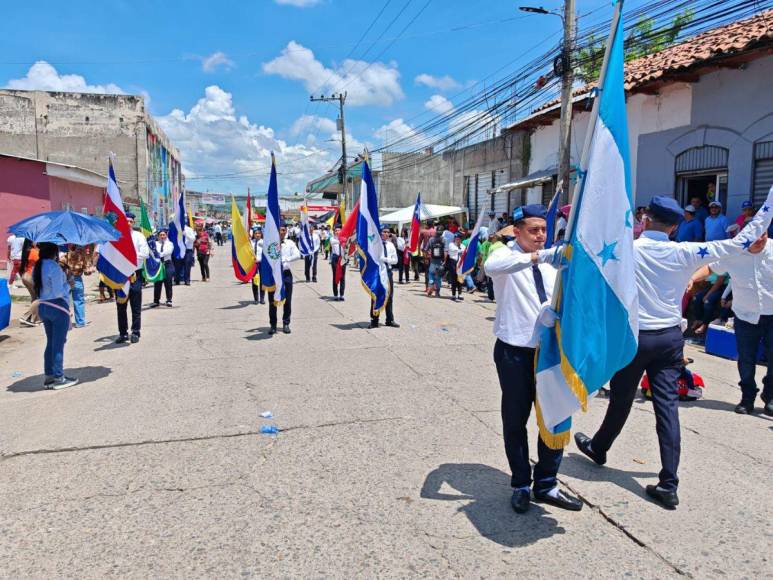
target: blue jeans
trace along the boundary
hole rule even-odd
[[[430,262],[428,274],[429,287],[434,286],[437,291],[439,292],[441,288],[442,278],[440,271],[444,265],[440,262],[436,263],[434,262]]]
[[[773,359],[773,315],[762,315],[756,325],[742,320],[736,316],[734,325],[738,354],[738,369],[740,377],[740,385],[742,392],[742,403],[752,405],[758,392],[755,378],[757,355],[760,343],[764,339],[767,362],[767,371],[763,381],[762,399],[766,403],[773,398],[773,375],[771,371],[771,363]]]
[[[473,290],[475,287],[472,277],[469,273],[468,275],[465,276],[464,280],[465,286],[466,286],[468,290]]]
[[[722,293],[724,292],[724,287],[712,292],[708,289],[698,292],[693,298],[694,313],[696,318],[702,321],[702,323],[708,325],[715,319],[714,315],[721,300]]]
[[[70,322],[69,314],[42,303],[39,308],[39,315],[44,327],[47,340],[44,356],[44,371],[46,376],[58,378],[64,376],[63,361],[63,353]],[[67,309],[69,305],[65,299],[49,300]]]
[[[74,283],[71,292],[71,296],[75,321],[75,325],[80,327],[86,325],[85,312],[85,302],[84,285],[82,276],[74,277]]]

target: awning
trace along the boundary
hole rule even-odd
[[[435,219],[442,217],[454,215],[467,215],[467,209],[459,206],[451,206],[428,204],[422,204],[422,209],[421,214],[422,220]],[[396,224],[400,227],[405,224],[410,224],[413,217],[414,205],[410,205],[382,216],[378,219],[381,223]]]
[[[327,173],[321,177],[311,181],[306,186],[306,193],[324,193],[326,192],[337,193],[342,193],[342,185],[338,180],[338,173],[337,169]],[[361,177],[362,171],[362,162],[357,162],[352,165],[347,167],[347,176],[352,179]]]
[[[537,171],[521,178],[519,180],[501,185],[494,190],[494,193],[506,192],[517,189],[529,188],[551,181],[558,171],[555,167],[543,170]]]

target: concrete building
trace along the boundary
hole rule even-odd
[[[0,268],[4,268],[8,257],[6,239],[9,226],[25,218],[38,213],[55,210],[70,209],[87,214],[95,214],[101,211],[103,194],[107,181],[106,176],[75,166],[20,157],[0,154],[0,231],[3,235],[0,247]]]
[[[662,51],[627,63],[625,74],[632,181],[636,205],[645,205],[653,195],[672,195],[684,206],[692,196],[722,201],[729,217],[738,216],[742,201],[749,200],[760,205],[773,181],[773,9],[748,19],[717,28]],[[507,186],[526,190],[529,201],[548,201],[554,192],[557,157],[559,105],[550,103],[508,130],[531,132],[529,144],[529,176]],[[579,90],[575,99],[572,132],[572,165],[579,163],[590,117],[593,94],[590,86]]]
[[[422,193],[422,201],[426,203],[464,207],[468,209],[470,220],[476,220],[479,212],[492,209],[499,214],[510,211],[522,202],[519,192],[494,195],[493,191],[500,186],[523,175],[525,166],[523,156],[525,133],[518,131],[511,131],[502,135],[450,151],[434,154],[430,151],[419,153],[383,152],[379,188],[380,206],[383,210],[405,207],[414,203],[418,192]]]
[[[108,154],[114,154],[114,168],[125,203],[131,207],[138,205],[141,197],[158,219],[167,220],[167,202],[183,187],[179,153],[172,145],[145,108],[144,98],[140,96],[13,90],[1,89],[0,94],[0,152],[43,161],[73,165],[101,174],[106,172]]]

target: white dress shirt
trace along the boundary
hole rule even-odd
[[[196,236],[194,230],[190,226],[186,225],[184,228],[184,241],[186,250],[193,250]]]
[[[319,251],[321,246],[321,239],[319,233],[315,230],[311,235],[312,238],[313,250],[315,253]]]
[[[515,242],[511,247],[501,247],[492,252],[486,261],[484,266],[486,273],[493,281],[496,300],[496,312],[494,326],[494,334],[500,340],[512,346],[533,348],[537,346],[538,338],[533,331],[542,306],[537,290],[532,269],[532,255],[522,250]],[[538,252],[539,260],[538,268],[542,275],[548,303],[551,299],[557,274],[556,269],[545,262],[551,262],[560,248],[554,248],[550,250],[542,250]]]
[[[337,256],[341,254],[341,245],[339,239],[335,235],[331,235],[330,239],[331,249],[331,255]]]
[[[739,242],[750,235],[755,239],[767,228],[767,224],[762,228],[763,220],[755,224],[750,223],[747,228],[754,227],[754,231],[745,229],[746,234],[735,239],[701,243],[697,242],[670,242],[664,232],[645,230],[638,239],[634,241],[635,272],[639,298],[639,326],[641,330],[656,330],[679,326],[682,319],[682,298],[692,274],[700,267],[714,263],[723,258],[748,253]],[[757,230],[761,231],[758,235],[752,236]]]
[[[405,240],[402,236],[398,236],[396,239],[396,247],[398,251],[404,251],[405,249],[406,244]]]
[[[162,242],[158,239],[155,243],[157,253],[158,252],[160,260],[164,262],[171,260],[174,249],[173,243],[168,239]]]
[[[257,262],[261,262],[263,250],[264,241],[261,237],[261,239],[252,239],[251,241],[254,254]]]
[[[141,232],[132,229],[131,235],[137,258],[137,264],[136,269],[138,270],[143,268],[146,258],[149,256],[150,250],[145,237]]]
[[[382,259],[383,263],[387,265],[390,270],[392,266],[396,265],[398,261],[396,249],[394,245],[391,241],[383,241],[385,253]]]
[[[10,248],[9,260],[21,260],[24,242],[24,237],[18,237],[12,234],[7,238],[7,242]]]
[[[745,252],[739,255],[724,258],[711,266],[712,270],[729,273],[732,280],[733,304],[733,313],[740,319],[751,324],[757,324],[761,315],[773,315],[773,240],[769,239],[761,252],[756,254]]]
[[[453,260],[457,260],[462,249],[453,242],[448,245],[447,251],[449,259]]]
[[[291,262],[301,259],[301,254],[295,243],[291,240],[285,238],[281,246],[281,257],[283,270],[289,270]]]

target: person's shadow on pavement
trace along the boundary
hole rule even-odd
[[[554,535],[565,533],[565,529],[540,506],[533,503],[526,514],[516,514],[509,505],[512,492],[509,476],[500,470],[481,464],[448,464],[441,465],[428,474],[423,485],[420,496],[425,499],[464,502],[457,510],[465,515],[482,536],[501,545],[509,547],[525,546]],[[440,491],[444,483],[460,493],[446,493]],[[439,530],[438,534],[445,534],[448,530]]]
[[[636,478],[653,478],[652,483],[657,483],[658,471],[628,471],[607,466],[598,466],[580,453],[568,453],[562,460],[559,476],[566,476],[585,481],[609,481],[634,494],[641,497],[646,497],[644,487]]]
[[[79,386],[83,384],[99,380],[108,376],[111,372],[110,368],[102,366],[88,366],[76,368],[66,368],[66,375],[79,379]],[[41,391],[46,390],[44,385],[45,375],[41,374],[27,377],[9,385],[7,390],[15,393]]]

